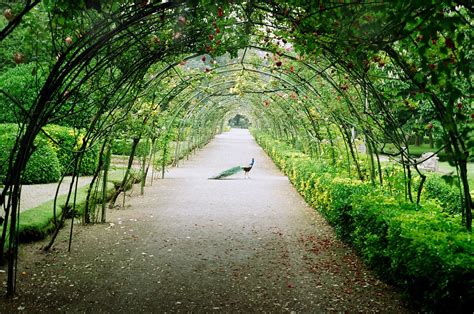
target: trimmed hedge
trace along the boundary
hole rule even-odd
[[[383,278],[410,293],[414,300],[420,301],[431,310],[463,311],[471,309],[474,298],[474,245],[471,234],[460,224],[460,217],[453,217],[443,212],[443,200],[434,199],[424,202],[422,206],[405,202],[403,198],[361,181],[348,178],[334,168],[321,164],[287,145],[262,134],[255,134],[257,141],[284,172],[307,202],[324,215],[339,237],[352,244],[366,262],[370,266]],[[427,180],[430,197],[435,197],[437,189],[444,189],[452,192],[443,180]]]
[[[61,169],[59,161],[51,144],[47,141],[39,137],[35,142],[36,149],[31,156],[22,176],[22,182],[26,184],[31,184],[55,182],[59,180],[61,175],[60,171]],[[18,128],[14,125],[6,124],[8,125],[0,125],[0,178],[2,182],[5,179],[8,169],[10,154],[15,144]]]
[[[70,128],[54,125],[49,125],[44,128],[45,131],[54,141],[41,133],[35,140],[36,149],[29,160],[22,177],[22,182],[26,184],[32,184],[56,182],[60,179],[62,173],[68,175],[72,174],[71,160],[73,159],[72,151],[78,147],[81,138],[77,136],[77,132]],[[8,168],[10,153],[15,143],[18,132],[18,126],[15,124],[0,124],[0,180],[4,181]],[[91,147],[84,155],[82,163],[78,173],[81,175],[89,175],[93,173],[97,165],[98,159],[98,147]]]
[[[82,135],[78,131],[71,128],[57,125],[47,125],[42,129],[55,141],[50,141],[54,148],[61,164],[61,171],[67,175],[72,175],[73,170],[73,166],[72,162],[73,158],[73,151],[77,150],[82,145]],[[97,167],[99,150],[97,146],[89,147],[84,154],[79,170],[80,175],[92,175]]]
[[[22,182],[28,184],[56,182],[61,178],[61,169],[59,161],[50,143],[41,138],[36,141],[37,147],[28,162],[22,175]]]

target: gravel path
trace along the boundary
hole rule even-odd
[[[379,281],[361,262],[351,249],[336,239],[333,231],[318,214],[307,206],[291,185],[254,141],[246,130],[233,130],[219,136],[190,160],[169,171],[166,180],[157,181],[145,190],[145,197],[136,196],[129,199],[126,208],[108,213],[109,224],[83,227],[76,226],[72,253],[67,253],[67,229],[63,230],[53,251],[47,254],[39,253],[40,243],[23,247],[20,256],[18,288],[19,298],[0,304],[0,312],[22,309],[28,312],[213,312],[319,312],[323,311],[410,312],[395,289]],[[248,163],[253,156],[256,162],[250,179],[243,179],[243,172],[227,180],[208,180],[207,178],[235,165]],[[0,280],[4,280],[4,274],[0,274]]]
[[[36,207],[49,200],[54,199],[58,183],[50,183],[46,184],[22,185],[21,201],[20,203],[21,207],[21,211]],[[59,195],[63,195],[68,193],[72,177],[69,176],[64,178],[59,190]],[[92,177],[88,176],[83,177],[79,177],[78,183],[78,187],[84,186],[90,183]]]

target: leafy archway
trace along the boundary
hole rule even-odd
[[[473,118],[469,101],[472,97],[471,53],[472,29],[472,8],[462,1],[420,1],[408,3],[360,2],[302,3],[298,1],[256,1],[242,2],[173,1],[162,3],[151,1],[61,1],[29,1],[24,5],[14,3],[6,5],[0,38],[13,53],[16,64],[30,61],[39,91],[27,106],[13,96],[13,91],[0,86],[2,94],[14,105],[20,124],[17,140],[11,151],[8,170],[0,200],[4,208],[7,228],[3,229],[1,250],[7,244],[9,260],[8,294],[13,294],[18,215],[22,173],[35,148],[34,141],[48,123],[64,123],[85,131],[80,147],[74,151],[74,169],[78,168],[85,152],[93,146],[102,145],[101,153],[106,154],[112,134],[120,133],[133,139],[135,149],[144,137],[153,146],[161,140],[166,157],[170,137],[174,136],[177,142],[175,160],[185,139],[190,148],[201,145],[212,137],[228,112],[246,110],[256,128],[270,130],[273,136],[286,139],[310,154],[335,165],[340,158],[346,161],[349,175],[381,185],[384,181],[377,152],[383,152],[386,142],[394,145],[405,175],[403,188],[407,199],[419,203],[425,177],[407,148],[409,133],[431,131],[434,123],[439,126],[440,140],[459,173],[463,220],[467,229],[471,229],[473,205],[469,188],[467,163],[473,150]],[[34,17],[50,26],[52,57],[31,47],[15,48],[15,32],[21,30],[22,23],[32,27]],[[365,175],[354,141],[358,131],[369,153],[369,172]],[[413,170],[421,177],[415,198],[412,194]],[[64,220],[74,201],[68,197],[61,216]],[[70,196],[74,191],[74,179],[70,187]],[[414,120],[419,126],[409,126]]]

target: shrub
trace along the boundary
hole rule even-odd
[[[411,293],[414,299],[424,301],[430,310],[451,311],[469,310],[474,300],[474,247],[471,236],[459,222],[459,217],[453,218],[445,211],[446,207],[450,211],[460,203],[459,194],[455,187],[449,186],[438,176],[432,176],[425,182],[425,201],[422,206],[405,202],[403,195],[372,186],[372,185],[348,178],[334,168],[294,150],[286,144],[275,140],[258,132],[255,136],[258,142],[281,169],[286,173],[293,184],[306,201],[323,214],[339,236],[353,245],[366,262],[382,277]],[[399,186],[399,174],[394,173],[390,183]]]
[[[448,184],[440,175],[436,174],[430,174],[427,179],[424,185],[424,197],[428,199],[437,199],[444,210],[448,212],[453,214],[457,213],[461,213],[462,209],[462,200],[459,188],[453,185]]]
[[[53,149],[49,143],[43,139],[38,139],[36,142],[37,147],[28,162],[22,176],[22,183],[31,184],[57,182],[61,176],[61,167],[58,159]]]
[[[56,182],[59,180],[62,173],[68,175],[72,174],[72,165],[73,151],[79,147],[77,132],[71,128],[54,125],[48,125],[44,129],[48,136],[40,133],[35,140],[36,149],[30,158],[22,176],[22,182],[28,184]],[[18,134],[18,126],[15,124],[0,124],[0,180],[4,180],[8,170],[9,158]],[[93,173],[97,165],[98,159],[98,146],[89,147],[84,155],[79,174],[84,175],[88,175]]]
[[[78,131],[71,128],[55,125],[46,125],[43,129],[53,140],[50,141],[54,148],[60,162],[62,172],[68,175],[72,174],[74,165],[73,164],[74,151],[78,150],[81,145],[82,137]],[[90,175],[95,171],[98,160],[98,146],[91,146],[86,149],[79,170],[79,175]]]
[[[25,114],[15,102],[18,102],[24,109],[28,110],[34,102],[39,92],[38,86],[42,86],[43,75],[37,77],[31,73],[36,66],[36,63],[32,62],[32,63],[18,65],[13,68],[7,69],[1,72],[0,77],[0,82],[2,82],[2,89],[8,91],[9,97],[0,92],[0,123],[15,123],[27,120],[27,118]],[[40,82],[36,82],[39,77]],[[15,99],[14,103],[11,98]]]
[[[51,142],[60,162],[62,172],[68,174],[72,172],[72,167],[71,163],[72,159],[72,152],[76,144],[77,133],[71,129],[66,127],[55,125],[46,125],[43,129],[54,141],[49,140]]]
[[[94,145],[88,147],[82,158],[81,164],[79,168],[79,174],[82,175],[90,175],[94,173],[98,164],[99,154],[99,147],[98,145]]]
[[[116,139],[118,140],[114,140],[112,147],[112,154],[117,155],[122,155],[129,156],[131,153],[132,143],[132,139],[126,140],[128,139]],[[149,142],[148,143],[144,140],[142,139],[139,143],[136,150],[136,156],[141,156],[146,155],[149,153],[151,146]],[[157,149],[157,147],[155,147],[155,152]]]
[[[28,184],[41,183],[47,183],[59,181],[60,176],[60,165],[57,157],[49,142],[41,138],[37,138],[34,143],[36,148],[30,158],[22,175],[22,183]],[[14,146],[17,136],[17,132],[18,128],[15,125],[0,125],[0,177],[2,181],[5,179],[8,169],[10,154]]]

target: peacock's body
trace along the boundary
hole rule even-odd
[[[252,160],[250,164],[246,166],[236,166],[228,169],[213,177],[209,178],[210,179],[220,179],[231,176],[240,172],[240,171],[244,171],[245,178],[246,177],[248,177],[248,174],[252,168],[254,164],[254,158],[252,158]]]

